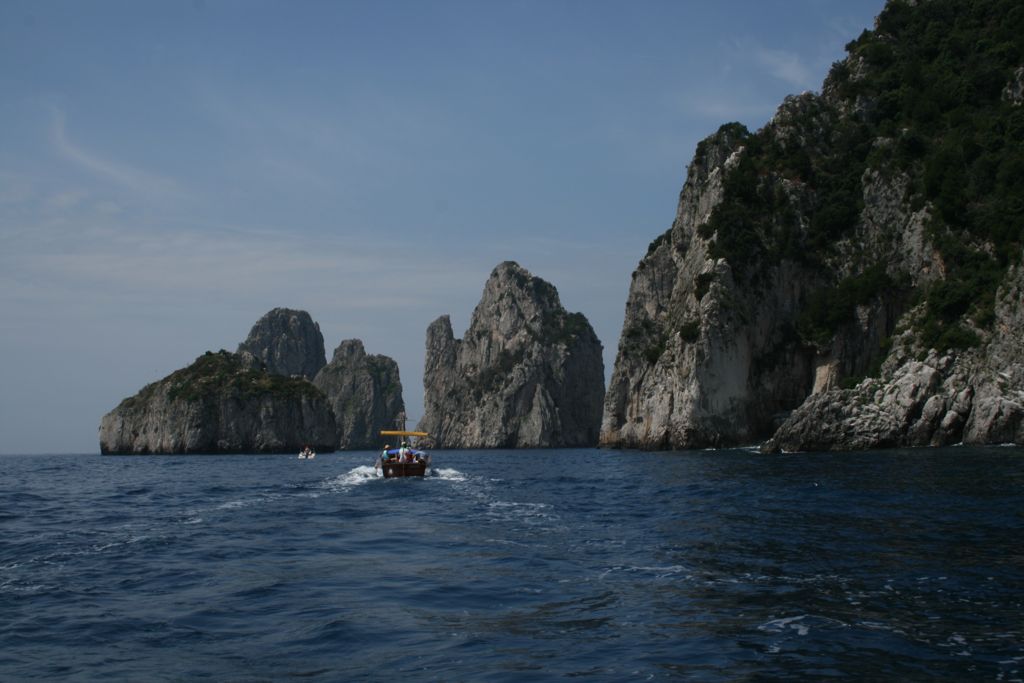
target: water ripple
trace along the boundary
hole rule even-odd
[[[372,466],[373,453],[325,454],[310,462],[277,456],[124,458],[4,456],[0,465],[0,679],[275,680],[297,677],[315,680],[539,680],[581,676],[595,680],[850,679],[1022,680],[1024,554],[1017,550],[1024,524],[1024,454],[1018,449],[960,449],[767,457],[748,451],[654,454],[589,451],[438,452],[431,476],[420,480],[383,480]]]

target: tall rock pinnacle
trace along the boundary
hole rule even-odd
[[[439,317],[427,329],[424,386],[425,414],[418,428],[430,432],[436,447],[461,448],[514,448],[591,446],[597,444],[604,391],[602,346],[584,315],[564,311],[555,288],[513,262],[503,262],[492,271],[463,339],[455,339],[448,316]]]
[[[342,449],[372,449],[380,445],[378,432],[382,429],[393,428],[399,415],[404,412],[401,383],[397,363],[385,355],[367,355],[361,340],[344,340],[336,349],[332,360],[318,372],[313,382],[327,397],[336,417],[338,429],[338,447]]]
[[[287,376],[300,376],[311,380],[326,363],[324,341],[318,324],[314,322],[307,312],[283,308],[275,308],[260,318],[251,330],[246,340],[239,345],[238,354],[243,355],[248,354],[265,366],[269,373]]]

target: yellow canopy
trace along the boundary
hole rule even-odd
[[[425,437],[430,435],[426,432],[416,431],[388,430],[379,431],[381,436],[408,436]]]

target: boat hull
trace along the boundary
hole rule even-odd
[[[386,462],[382,464],[383,475],[385,478],[402,477],[422,477],[426,475],[427,463],[422,461],[408,463],[390,462]]]

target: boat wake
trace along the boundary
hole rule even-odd
[[[433,475],[443,480],[456,481],[462,482],[467,480],[466,474],[452,468],[430,468]]]
[[[381,478],[379,471],[372,466],[368,465],[360,465],[342,474],[328,479],[323,482],[323,487],[333,491],[343,491]]]
[[[394,481],[390,479],[384,479],[380,471],[370,465],[359,465],[348,471],[323,481],[320,486],[324,489],[333,492],[344,492],[373,481]],[[426,477],[416,479],[433,479],[456,482],[463,482],[467,480],[467,476],[458,470],[450,468],[428,468]]]

